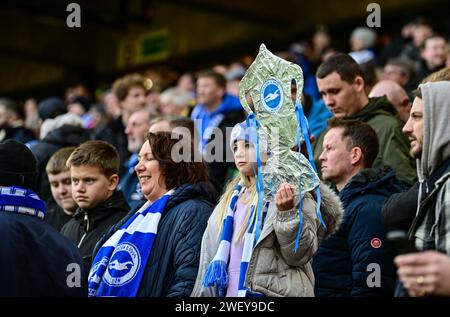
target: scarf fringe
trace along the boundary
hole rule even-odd
[[[215,260],[210,263],[206,272],[203,283],[205,287],[216,286],[220,297],[224,297],[228,286],[228,282],[227,263],[221,260]]]

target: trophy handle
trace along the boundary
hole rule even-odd
[[[245,89],[240,89],[239,94],[239,98],[242,106],[249,116],[249,114],[254,114],[256,115],[255,111],[255,107],[248,104],[247,98],[249,95],[253,103],[253,98],[250,93],[250,92],[252,89],[253,88],[249,88]]]
[[[303,73],[299,65],[295,64],[292,63],[290,66],[293,70],[289,73],[293,75],[291,81],[295,80],[297,90],[296,93],[296,102],[300,102],[301,104],[301,99],[303,88]],[[295,109],[295,104],[296,103],[292,102],[294,107]]]

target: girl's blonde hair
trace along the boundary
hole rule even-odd
[[[223,219],[227,212],[234,191],[237,184],[241,181],[248,192],[250,190],[250,197],[244,222],[239,230],[239,232],[233,242],[235,243],[241,239],[244,235],[246,231],[249,221],[251,208],[252,204],[255,199],[255,196],[257,196],[254,176],[245,176],[241,174],[228,183],[224,192],[217,206],[219,214],[218,215],[218,229],[220,233],[222,231],[223,223]],[[256,218],[256,209],[252,216],[251,223],[253,223]]]

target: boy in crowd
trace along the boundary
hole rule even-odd
[[[54,227],[56,230],[60,231],[64,224],[71,220],[78,206],[72,196],[70,172],[69,168],[65,165],[67,160],[76,147],[67,147],[59,150],[52,156],[46,166],[46,170],[49,181],[52,195],[57,205],[50,206],[44,219],[47,223]]]
[[[66,164],[70,171],[72,186],[72,196],[79,207],[71,220],[62,227],[61,233],[67,237],[78,246],[87,272],[89,272],[92,261],[92,253],[96,244],[109,227],[117,223],[129,212],[130,208],[127,203],[122,192],[116,190],[119,180],[119,168],[120,162],[117,150],[111,145],[103,141],[87,141],[75,149],[68,159]]]

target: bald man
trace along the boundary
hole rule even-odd
[[[411,106],[408,96],[405,90],[397,83],[393,81],[389,80],[384,80],[377,83],[372,89],[369,94],[369,97],[375,97],[386,96],[389,101],[393,104],[397,111],[402,121],[406,123],[409,117]]]

